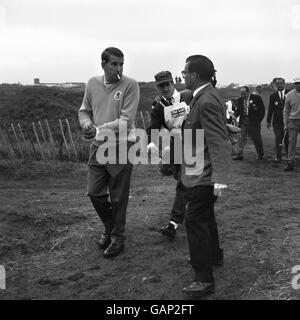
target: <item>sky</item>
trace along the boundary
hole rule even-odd
[[[90,77],[103,74],[100,57],[102,52],[106,47],[113,46],[120,48],[125,54],[124,74],[139,81],[153,81],[156,73],[162,70],[170,70],[174,76],[180,76],[187,57],[194,54],[202,54],[208,56],[214,63],[219,84],[240,83],[249,84],[270,83],[273,78],[279,76],[291,82],[294,76],[300,76],[300,0],[177,0],[0,0],[0,83],[12,83],[33,84],[33,78],[40,78],[40,82],[87,82]]]

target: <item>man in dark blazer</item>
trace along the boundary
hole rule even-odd
[[[185,90],[178,92],[175,88],[172,75],[170,71],[161,71],[154,76],[159,96],[154,101],[152,105],[151,116],[151,121],[150,125],[147,129],[149,149],[159,149],[151,140],[151,129],[160,129],[164,128],[170,131],[181,128],[189,109],[188,105],[192,99],[192,92],[188,90]],[[159,230],[163,235],[170,239],[174,238],[179,224],[183,223],[185,212],[186,202],[184,199],[183,194],[185,191],[181,183],[178,180],[176,188],[176,193],[174,203],[171,212],[169,222]],[[180,167],[180,164],[174,165],[173,156],[171,155],[171,164],[167,164],[160,166],[162,173],[166,175],[173,175],[177,178]],[[173,146],[171,143],[171,153],[173,150]]]
[[[281,162],[282,158],[282,142],[284,137],[284,145],[286,153],[288,154],[288,143],[289,139],[288,137],[288,133],[285,134],[284,130],[283,117],[283,112],[285,100],[285,96],[289,91],[285,89],[285,80],[282,78],[276,78],[276,83],[277,91],[270,95],[269,103],[269,107],[267,117],[267,128],[270,129],[273,125],[273,130],[275,137],[275,151],[276,153],[275,162]]]
[[[237,109],[235,113],[236,118],[240,116],[239,124],[241,129],[241,136],[238,143],[236,153],[233,159],[236,160],[243,160],[243,150],[246,143],[248,133],[250,135],[254,143],[256,149],[257,155],[257,159],[259,160],[263,159],[263,153],[264,155],[261,133],[261,123],[264,117],[265,113],[265,109],[264,104],[262,98],[258,95],[250,93],[249,87],[243,86],[240,90],[241,96],[238,100],[238,105]]]
[[[188,57],[182,74],[187,88],[193,92],[193,99],[190,104],[190,111],[184,123],[183,130],[183,150],[184,156],[179,177],[186,190],[185,196],[187,201],[187,207],[185,221],[190,257],[190,263],[194,270],[195,274],[193,282],[182,290],[186,294],[199,296],[214,292],[215,286],[213,272],[213,265],[223,265],[223,252],[220,247],[217,226],[214,211],[214,203],[221,194],[221,190],[226,189],[229,178],[231,158],[231,148],[226,127],[226,113],[225,106],[217,91],[210,82],[214,72],[214,66],[211,60],[201,54]],[[195,163],[190,163],[191,155],[186,154],[188,149],[195,158]],[[204,134],[203,139],[198,141],[199,134]],[[190,132],[192,137],[187,138]]]

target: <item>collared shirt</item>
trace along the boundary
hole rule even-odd
[[[195,97],[197,94],[199,92],[211,83],[209,82],[197,88],[193,93],[193,97]]]
[[[279,96],[281,100],[284,100],[285,94],[285,89],[281,90],[283,91],[278,91]]]
[[[250,99],[250,94],[248,94],[247,98],[243,100],[244,104],[243,109],[245,117],[246,115],[247,117],[249,113]]]
[[[169,104],[169,100],[173,101],[170,103],[172,104],[179,103],[180,101],[180,92],[179,92],[175,89],[172,97],[168,99],[164,97],[162,97],[165,102],[167,102],[167,104]],[[165,104],[164,107],[166,106]]]

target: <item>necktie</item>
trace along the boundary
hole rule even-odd
[[[174,101],[174,98],[172,97],[170,98],[167,99],[167,100],[170,106],[171,105],[172,105]]]
[[[247,112],[248,106],[247,105],[247,101],[245,98],[244,103],[244,115],[245,115],[249,114]]]

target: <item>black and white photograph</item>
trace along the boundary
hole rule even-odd
[[[214,0],[210,1],[188,0],[0,0],[0,300],[95,300],[103,303],[100,314],[110,319],[180,316],[195,316],[201,300],[300,300],[300,0]]]

